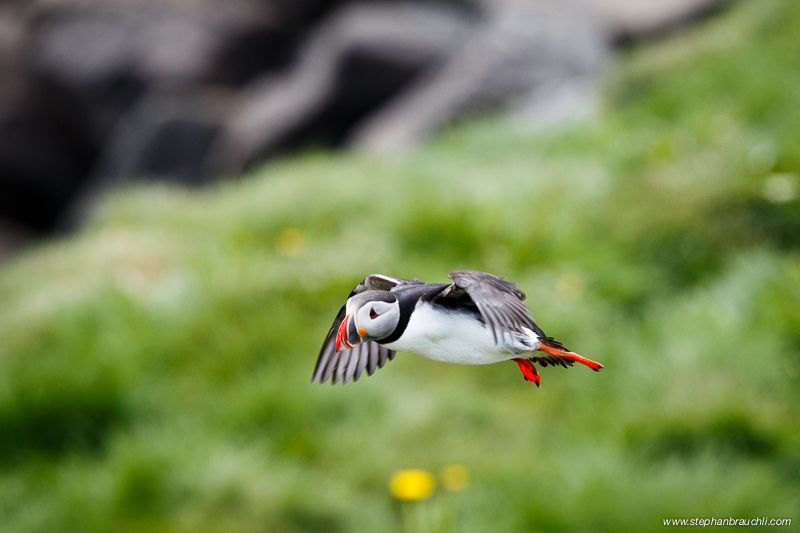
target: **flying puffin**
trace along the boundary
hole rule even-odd
[[[325,383],[331,376],[333,386],[341,379],[344,385],[359,379],[365,369],[369,375],[395,357],[396,351],[410,352],[433,360],[457,364],[480,365],[510,360],[517,363],[525,379],[540,386],[540,376],[534,364],[568,367],[577,361],[598,372],[604,366],[568,350],[559,342],[545,335],[523,302],[527,296],[515,284],[487,273],[464,270],[448,274],[453,283],[424,283],[417,279],[407,280],[379,274],[369,275],[353,289],[334,321],[321,349],[311,382]]]

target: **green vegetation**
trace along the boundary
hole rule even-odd
[[[556,134],[513,131],[504,122],[485,120],[453,128],[422,152],[389,162],[352,155],[313,154],[269,166],[251,176],[201,192],[142,185],[110,196],[80,235],[40,246],[0,269],[0,523],[4,532],[158,532],[597,531],[632,532],[662,528],[663,517],[800,517],[800,170],[800,4],[795,0],[741,2],[702,25],[627,53],[609,80],[607,108],[600,117]],[[490,271],[519,283],[544,330],[607,368],[598,374],[582,368],[542,370],[542,390],[524,381],[514,362],[478,368],[446,365],[403,353],[375,375],[343,388],[308,385],[319,346],[342,300],[355,283],[371,271],[442,282],[449,271],[466,268]],[[394,471],[416,467],[437,473],[453,462],[467,466],[472,480],[465,492],[438,491],[425,502],[396,502],[387,487]]]

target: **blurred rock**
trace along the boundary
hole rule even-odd
[[[233,67],[246,70],[254,60],[259,66],[270,66],[272,57],[260,57],[256,60],[231,57],[231,47],[236,48],[238,39],[259,41],[256,35],[279,32],[279,18],[273,3],[254,0],[228,0],[221,2],[210,0],[40,0],[35,3],[33,19],[32,54],[38,69],[51,75],[83,96],[92,106],[96,127],[105,134],[115,122],[152,84],[166,81],[201,84],[221,78],[230,79],[246,78],[246,74]],[[269,56],[271,48],[258,50],[258,56]]]
[[[28,239],[20,235],[54,230],[60,216],[89,172],[98,149],[96,141],[92,136],[86,120],[88,110],[82,107],[74,94],[65,87],[46,76],[31,70],[24,57],[27,31],[27,19],[21,6],[13,3],[0,7],[0,111],[0,223],[3,227],[0,248],[7,250]]]
[[[12,2],[0,4],[0,55],[4,61],[12,61],[22,55],[28,36],[28,26],[24,11],[20,5]]]
[[[60,216],[91,169],[98,147],[91,137],[80,105],[69,91],[55,83],[28,72],[22,66],[0,65],[0,218],[10,219],[38,231],[49,231],[54,229]]]
[[[595,11],[599,14],[607,30],[614,40],[619,41],[642,38],[653,34],[657,34],[710,12],[729,0],[583,0]]]
[[[209,145],[219,129],[221,97],[210,96],[219,84],[235,87],[268,70],[283,68],[291,58],[292,46],[301,39],[306,25],[322,15],[331,3],[321,0],[294,2],[279,0],[114,0],[39,0],[0,5],[0,56],[13,58],[14,67],[7,61],[0,66],[0,107],[0,215],[40,231],[48,231],[59,225],[73,226],[84,210],[86,198],[76,201],[124,178],[143,175],[193,184],[203,179],[202,169]]]
[[[220,143],[217,167],[219,171],[231,174],[262,158],[305,145],[317,143],[330,145],[340,142],[355,123],[404,87],[425,70],[436,70],[467,39],[472,30],[473,21],[468,10],[433,4],[403,3],[348,6],[331,15],[318,29],[299,53],[297,65],[283,76],[268,76],[246,88],[243,97],[232,113]]]
[[[35,237],[32,231],[21,225],[7,220],[0,219],[0,261],[10,257],[30,243]]]
[[[79,226],[90,214],[95,199],[112,188],[133,180],[160,180],[188,186],[202,185],[217,177],[208,174],[206,168],[210,149],[222,129],[224,118],[229,112],[233,93],[224,87],[188,84],[165,83],[154,87],[123,116],[109,134],[103,150],[90,176],[83,185],[74,203],[62,219],[63,226],[71,229]]]
[[[126,179],[142,178],[149,179],[169,179],[187,185],[196,185],[209,178],[204,172],[205,159],[212,143],[221,130],[224,118],[228,112],[232,95],[231,91],[224,88],[208,86],[166,84],[152,89],[120,122],[112,134],[97,170],[98,175]]]
[[[418,145],[439,128],[468,115],[490,109],[505,111],[515,125],[527,128],[551,127],[591,114],[598,104],[596,82],[614,43],[645,37],[708,12],[726,0],[225,0],[7,0],[0,4],[0,218],[25,231],[45,232],[79,219],[96,192],[125,179],[147,178],[194,184],[237,173],[270,157],[309,146],[348,146],[377,153],[391,153]]]
[[[395,151],[418,144],[438,127],[468,113],[495,108],[514,110],[553,107],[559,96],[557,91],[542,91],[543,85],[558,86],[567,91],[571,87],[588,87],[599,72],[608,54],[606,34],[594,15],[580,2],[552,0],[502,0],[487,4],[480,24],[463,45],[458,46],[441,69],[429,73],[358,127],[352,137],[352,144],[361,149],[383,153]],[[548,118],[551,123],[557,121],[559,115],[570,116],[571,109],[564,109]],[[527,116],[533,121],[535,114],[528,112]],[[562,108],[570,102],[561,101]]]

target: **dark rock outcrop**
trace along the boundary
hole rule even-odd
[[[230,174],[238,172],[250,164],[266,157],[310,144],[336,145],[344,140],[355,125],[425,73],[439,70],[458,47],[468,39],[475,22],[469,9],[404,2],[385,5],[381,4],[351,5],[335,12],[320,26],[299,53],[296,65],[284,74],[268,75],[245,88],[242,96],[226,122],[225,132],[219,143],[215,170]]]
[[[59,216],[71,202],[81,183],[90,172],[98,150],[98,141],[93,136],[87,120],[89,109],[81,105],[80,97],[45,72],[39,72],[31,68],[25,56],[29,30],[24,4],[11,2],[0,6],[0,226],[0,250],[9,251],[33,235],[53,230]]]
[[[347,146],[378,153],[394,152],[418,145],[437,129],[463,116],[489,109],[504,111],[519,124],[538,128],[585,115],[596,105],[595,82],[615,42],[640,38],[708,11],[726,0],[225,0],[10,0],[0,4],[0,251],[36,232],[49,232],[81,217],[75,200],[91,198],[94,192],[125,179],[149,178],[196,184],[237,173],[265,159],[306,146]]]

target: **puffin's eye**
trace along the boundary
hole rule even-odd
[[[372,308],[369,315],[371,319],[375,319],[378,315],[375,311],[374,308]]]

